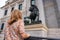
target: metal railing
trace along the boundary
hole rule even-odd
[[[60,40],[60,38],[52,38],[40,37],[33,37],[36,38],[38,40]]]

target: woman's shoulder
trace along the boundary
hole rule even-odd
[[[18,22],[23,22],[23,20],[21,19],[19,19]]]
[[[17,24],[19,25],[22,24],[23,26],[24,22],[23,20],[18,20]]]

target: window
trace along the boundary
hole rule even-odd
[[[19,5],[19,10],[22,10],[22,4]]]
[[[31,0],[31,5],[34,5],[35,4],[35,0]]]
[[[7,11],[9,10],[5,10],[5,14],[3,15],[7,15]]]
[[[2,23],[1,28],[2,31],[4,27],[4,23]]]
[[[12,7],[11,12],[14,10],[14,7]]]

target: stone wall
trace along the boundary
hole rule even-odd
[[[57,6],[56,8],[57,4],[55,2],[57,1],[54,0],[45,0],[43,1],[45,14],[46,23],[49,28],[58,28],[58,25],[57,18],[56,14],[58,14],[56,10],[57,10]]]
[[[55,38],[60,38],[60,29],[58,28],[52,28],[48,29],[48,31],[47,35],[49,35],[46,37]]]

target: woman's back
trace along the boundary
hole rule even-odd
[[[24,25],[23,20],[19,20],[17,21],[12,24],[11,25],[7,24],[5,30],[5,40],[23,40],[20,34],[21,33],[25,32],[24,29]]]

